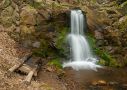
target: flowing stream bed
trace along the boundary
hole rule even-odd
[[[77,84],[78,90],[127,90],[127,68],[120,68],[122,69],[116,68],[112,68],[100,69],[102,68],[98,69],[98,71],[97,72],[92,70],[82,70],[76,71],[70,68],[65,68],[67,78],[70,78],[76,82]],[[77,88],[72,89],[75,90],[77,89]]]

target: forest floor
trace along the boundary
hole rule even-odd
[[[62,87],[64,86],[60,86],[61,84],[59,86],[59,82],[53,74],[47,73],[46,75],[45,71],[43,76],[43,74],[39,76],[41,78],[42,77],[47,81],[45,82],[48,82],[54,85],[47,85],[49,84],[44,82],[43,79],[39,81],[38,79],[38,81],[34,80],[32,80],[31,85],[27,86],[23,83],[23,79],[24,80],[26,75],[21,75],[17,73],[13,73],[11,76],[7,76],[6,74],[9,68],[10,68],[17,62],[19,58],[23,57],[25,54],[30,52],[30,50],[24,48],[13,40],[8,34],[7,32],[0,32],[0,90],[19,90],[17,89],[22,90],[57,90],[55,89],[60,90],[67,90],[65,89],[57,89]]]

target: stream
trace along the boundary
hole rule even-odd
[[[74,80],[79,86],[77,87],[81,88],[77,90],[127,90],[127,68],[114,68],[98,69],[98,71],[88,70],[82,70],[76,71],[72,69],[68,68],[65,69],[65,70],[67,74],[66,76],[69,78],[73,78],[71,79]],[[77,89],[72,89],[75,90]]]

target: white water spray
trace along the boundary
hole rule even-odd
[[[81,10],[72,10],[71,13],[71,32],[68,36],[68,40],[70,45],[71,50],[71,54],[72,58],[70,61],[63,64],[63,67],[71,67],[76,70],[85,69],[91,69],[96,71],[96,68],[98,68],[101,66],[97,65],[96,64],[97,61],[96,58],[94,58],[92,54],[88,43],[84,35],[84,24],[85,26],[84,20],[84,16]]]

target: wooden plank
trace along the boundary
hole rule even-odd
[[[29,72],[24,81],[25,84],[30,84],[30,83],[35,71],[37,70],[37,67],[34,68],[34,69]]]
[[[29,66],[25,64],[24,64],[17,70],[19,70],[24,73],[27,74],[33,69]],[[34,73],[34,76],[37,76],[37,69]]]
[[[30,55],[28,55],[22,58],[20,63],[16,65],[15,65],[8,70],[8,72],[13,72],[20,67],[33,56],[32,55],[31,53]]]
[[[11,72],[15,71],[19,66],[20,65],[15,65],[8,70],[10,72]]]

